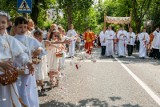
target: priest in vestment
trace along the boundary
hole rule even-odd
[[[90,28],[87,28],[87,30],[84,34],[85,45],[86,53],[91,54],[92,49],[94,45],[93,43],[95,39],[95,35],[91,30],[90,32]]]
[[[123,26],[118,32],[117,36],[118,40],[118,56],[121,57],[125,57],[127,52],[127,31],[123,29],[125,28]]]
[[[138,35],[138,38],[140,42],[139,55],[139,57],[144,59],[145,57],[146,59],[147,53],[147,48],[149,43],[150,37],[149,39],[149,35],[146,31],[146,28],[143,28],[143,32]]]
[[[114,53],[114,45],[115,33],[112,29],[111,26],[108,26],[108,29],[106,31],[106,56],[111,57],[113,57]]]

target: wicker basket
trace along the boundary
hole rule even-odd
[[[63,56],[63,53],[61,52],[56,52],[56,57],[59,58]]]
[[[0,75],[0,84],[2,84],[4,86],[9,85],[17,81],[18,77],[18,71],[14,70],[15,71],[5,70],[5,73]]]

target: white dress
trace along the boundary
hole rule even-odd
[[[63,55],[61,59],[60,57],[60,68],[63,69],[65,65],[66,53],[65,49],[63,49],[62,51]],[[63,36],[62,39],[63,42],[66,38],[66,36]],[[63,47],[65,48],[65,46]]]
[[[21,62],[25,62],[24,63],[29,61],[29,59],[26,53],[23,52],[27,49],[22,45],[24,44],[22,44],[13,37],[8,35],[0,35],[0,61],[7,61],[7,60],[12,58],[14,59],[18,58]],[[12,101],[13,99],[13,102],[16,107],[22,107],[22,106],[19,101],[18,99],[19,95],[17,88],[16,83],[13,83],[13,84],[5,86],[2,86],[0,83],[0,107],[13,107]],[[0,74],[4,74],[1,72],[0,70]],[[10,53],[12,52],[12,54]],[[10,99],[12,98],[12,100]],[[9,48],[10,47],[12,48]],[[11,49],[11,52],[10,51]]]
[[[44,54],[38,57],[41,58],[41,62],[39,64],[35,64],[35,67],[34,65],[36,72],[35,70],[36,73],[35,74],[36,80],[44,80],[47,76],[47,71],[48,73],[47,68],[47,56],[46,58],[47,52],[46,51],[42,52]],[[45,45],[43,40],[41,43],[40,42],[42,48],[45,49]]]
[[[29,107],[39,107],[39,104],[38,95],[36,81],[35,75],[32,75],[28,73],[30,72],[26,72],[26,74],[20,76],[20,77],[17,82],[17,86],[18,88],[19,94],[25,104]],[[23,44],[27,47],[28,51],[28,53],[27,53],[29,56],[30,60],[32,60],[32,56],[31,53],[40,47],[41,47],[38,41],[35,39],[28,36],[22,35],[16,35],[15,38],[17,39]],[[17,64],[18,66],[18,63]]]
[[[48,61],[49,73],[51,71],[58,72],[58,66],[59,68],[58,64],[58,60],[59,61],[57,57],[56,56],[56,48],[54,47],[50,47],[48,51],[47,60]]]

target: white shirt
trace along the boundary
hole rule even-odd
[[[108,30],[106,31],[107,39],[113,40],[115,38],[115,34],[113,30]]]
[[[101,46],[106,46],[106,42],[105,44],[106,40],[106,31],[105,34],[102,30],[99,35],[100,36],[100,40]]]
[[[71,39],[72,40],[74,40],[76,35],[77,35],[76,31],[73,29],[69,30],[68,29],[67,36],[67,37]]]
[[[159,49],[160,49],[160,32],[155,31],[153,32],[154,38],[152,44],[152,48]]]
[[[130,45],[134,45],[135,43],[136,36],[134,32],[128,32],[127,34],[128,44]]]

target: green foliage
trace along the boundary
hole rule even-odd
[[[80,32],[87,26],[88,26],[88,23],[85,23],[87,24],[85,26],[83,23],[83,21],[86,21],[87,20],[87,21],[88,22],[88,21],[93,22],[94,22],[92,19],[92,21],[85,18],[89,14],[87,13],[91,14],[89,12],[91,7],[93,3],[93,0],[57,0],[58,5],[59,3],[59,8],[64,10],[65,16],[67,23],[68,28],[69,26],[69,25],[73,23],[75,26],[76,27],[77,27]],[[86,20],[84,20],[85,19],[86,19]]]
[[[100,15],[102,16],[104,11],[107,11],[107,15],[110,16],[115,16],[120,17],[131,16],[132,20],[132,22],[131,24],[134,30],[134,31],[139,32],[140,32],[141,28],[141,26],[144,26],[144,22],[148,20],[151,20],[158,19],[159,21],[158,17],[156,18],[159,14],[158,13],[160,12],[157,12],[159,7],[158,8],[157,2],[159,2],[159,0],[104,0],[106,1],[102,4],[98,4],[101,8],[102,11],[100,11],[101,13]],[[103,21],[103,18],[101,18],[100,21]],[[128,26],[129,25],[126,25],[126,29]],[[156,9],[155,8],[156,5]],[[153,17],[154,15],[154,19]]]
[[[37,23],[38,27],[47,27],[47,28],[53,23],[57,23],[62,26],[67,30],[69,24],[73,23],[75,26],[76,30],[78,30],[78,32],[82,33],[85,31],[86,27],[91,27],[97,34],[103,28],[104,14],[105,13],[109,16],[116,16],[120,17],[124,16],[131,16],[132,18],[132,22],[131,24],[135,32],[140,32],[141,27],[145,26],[144,23],[148,20],[152,20],[152,26],[148,26],[149,31],[151,31],[155,29],[155,27],[160,26],[160,1],[158,0],[104,0],[104,2],[101,1],[103,0],[99,0],[98,4],[94,5],[93,6],[94,0],[32,0],[33,13],[28,15]],[[17,13],[17,0],[0,0],[0,10],[3,10],[9,12],[13,20],[16,16],[22,15],[23,14]],[[57,10],[62,8],[64,15],[65,16],[61,18],[57,13],[58,18],[54,21],[47,21],[46,15],[47,16],[46,10],[52,8],[53,8]],[[119,25],[115,25],[111,24],[116,28],[114,29],[119,29]],[[126,25],[127,29],[128,25]]]
[[[88,10],[89,11],[83,14],[80,14],[83,12],[79,11],[78,10],[75,14],[74,12],[74,18],[75,16],[74,20],[73,18],[74,24],[77,30],[81,33],[83,33],[86,29],[88,27],[92,27],[90,28],[95,29],[97,26],[96,14],[94,10],[94,8],[91,8]]]

